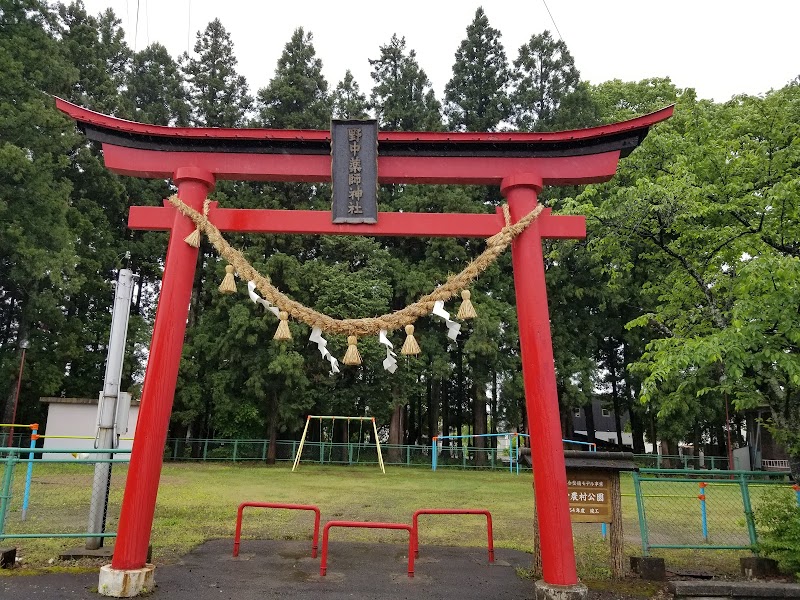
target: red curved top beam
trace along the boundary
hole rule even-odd
[[[546,185],[576,185],[606,181],[614,175],[620,157],[624,157],[641,143],[651,126],[670,117],[675,107],[670,106],[656,112],[623,122],[579,130],[556,132],[378,132],[378,173],[380,183],[459,184],[498,185],[504,178],[517,173],[536,173]],[[169,178],[181,167],[200,167],[218,179],[274,181],[327,182],[331,177],[330,132],[319,130],[294,130],[169,127],[143,124],[96,113],[56,97],[57,108],[77,121],[78,127],[91,139],[102,143],[106,167],[120,174],[152,178]]]
[[[56,107],[79,123],[126,133],[171,138],[191,138],[223,140],[271,140],[321,142],[330,143],[330,131],[305,129],[283,130],[252,128],[176,127],[144,124],[98,113],[56,97]],[[554,142],[584,140],[644,129],[673,116],[674,104],[652,113],[621,122],[582,129],[550,132],[457,132],[379,131],[378,142],[422,141],[437,142],[529,142]]]

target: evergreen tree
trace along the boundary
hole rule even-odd
[[[124,33],[120,26],[121,22],[110,8],[97,17],[88,15],[82,2],[78,1],[68,5],[59,4],[58,8],[61,21],[61,43],[65,57],[78,69],[79,76],[68,96],[73,101],[85,107],[103,113],[116,115],[120,113],[120,92],[124,83],[129,66],[131,52],[124,40]]]
[[[29,342],[16,422],[31,422],[42,417],[37,397],[58,392],[64,375],[63,363],[59,364],[60,330],[64,322],[61,299],[75,290],[74,238],[68,224],[71,185],[65,176],[68,158],[78,140],[73,125],[56,111],[50,98],[41,91],[65,96],[78,76],[77,71],[64,59],[61,48],[54,38],[59,26],[57,16],[45,3],[37,0],[0,0],[0,113],[0,401],[5,407],[3,422],[10,422],[20,361],[19,348],[23,340]]]
[[[453,66],[453,76],[445,87],[445,105],[444,110],[450,129],[473,131],[491,131],[510,116],[510,102],[507,91],[510,77],[506,55],[500,40],[501,35],[499,31],[491,27],[483,9],[478,7],[473,21],[467,28],[467,38],[462,41],[455,55],[455,62]]]
[[[328,85],[322,74],[322,62],[316,56],[311,33],[305,33],[301,27],[294,31],[291,39],[285,46],[276,68],[275,75],[267,87],[258,91],[257,102],[260,126],[271,128],[310,129],[326,129],[329,125],[331,112],[330,101],[327,93]]]
[[[215,19],[209,23],[204,31],[197,33],[197,40],[194,47],[194,56],[182,55],[181,60],[192,103],[191,121],[193,125],[212,127],[232,127],[241,126],[253,102],[252,97],[248,95],[248,86],[245,77],[238,74],[236,70],[237,63],[231,38],[219,19]]]
[[[134,54],[124,94],[133,120],[152,124],[186,126],[189,121],[189,107],[187,94],[183,86],[183,78],[177,63],[170,55],[165,47],[157,42]]]
[[[399,38],[394,33],[388,44],[380,47],[380,58],[368,60],[373,68],[371,75],[375,83],[371,93],[370,103],[378,119],[381,129],[396,131],[406,131],[421,130],[432,131],[441,129],[441,106],[432,89],[428,77],[418,64],[414,50],[406,51],[405,37]]]
[[[529,131],[539,131],[551,129],[556,121],[557,112],[562,102],[568,95],[576,90],[580,80],[579,72],[575,66],[573,58],[563,40],[555,41],[546,29],[542,34],[532,36],[530,40],[520,48],[518,57],[514,62],[514,88],[510,98],[514,107],[513,121],[520,130]]]
[[[338,83],[332,95],[332,114],[334,118],[341,119],[368,119],[369,105],[364,94],[361,93],[358,83],[355,80],[349,68],[345,74],[344,78]]]

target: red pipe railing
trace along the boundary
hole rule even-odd
[[[418,529],[418,519],[421,514],[445,514],[449,515],[462,514],[481,514],[486,516],[487,522],[488,551],[490,564],[494,562],[493,534],[492,519],[490,512],[484,509],[419,509],[413,513],[412,520],[412,539],[414,553],[418,558],[419,552]]]
[[[312,558],[316,558],[318,546],[320,521],[320,510],[317,506],[311,505],[307,505],[280,503],[244,502],[238,506],[235,536],[234,541],[233,556],[237,557],[239,552],[243,513],[244,507],[269,508],[313,511],[315,514],[312,548]]]
[[[408,524],[376,522],[340,521],[331,521],[326,523],[323,530],[322,553],[320,567],[320,576],[325,576],[327,568],[327,559],[329,532],[330,528],[335,527],[367,528],[376,529],[383,529],[406,530],[409,534],[408,557],[408,577],[414,578],[414,557],[413,542],[414,536],[413,527]]]

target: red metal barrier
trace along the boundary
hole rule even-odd
[[[486,516],[487,522],[488,551],[490,564],[494,562],[493,536],[492,519],[490,511],[482,509],[419,509],[413,513],[412,522],[412,533],[414,552],[415,556],[419,556],[418,525],[418,517],[423,514],[481,514]]]
[[[414,536],[412,526],[405,524],[377,522],[339,521],[331,521],[325,524],[323,531],[322,554],[320,566],[320,576],[325,576],[327,568],[327,558],[329,529],[333,527],[344,527],[361,528],[405,530],[409,532],[408,561],[408,577],[414,578],[414,561],[413,540]]]
[[[311,505],[307,505],[280,503],[244,502],[238,507],[234,545],[233,556],[237,557],[239,552],[243,512],[244,507],[270,508],[313,511],[315,514],[314,528],[312,546],[312,558],[316,558],[318,546],[320,521],[320,510],[317,506]]]

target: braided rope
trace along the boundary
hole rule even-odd
[[[328,333],[361,336],[376,335],[382,329],[390,331],[402,328],[431,313],[436,301],[448,301],[466,288],[502,254],[514,238],[527,228],[541,213],[544,207],[540,204],[516,223],[512,224],[507,205],[502,206],[506,224],[498,233],[487,239],[487,248],[458,274],[450,276],[446,282],[415,302],[398,311],[380,316],[356,319],[335,319],[306,306],[290,298],[273,286],[268,278],[260,274],[247,260],[242,253],[231,246],[207,216],[195,210],[174,195],[167,199],[182,214],[190,218],[207,237],[219,254],[235,268],[241,278],[255,282],[257,288],[268,301],[297,320]]]

